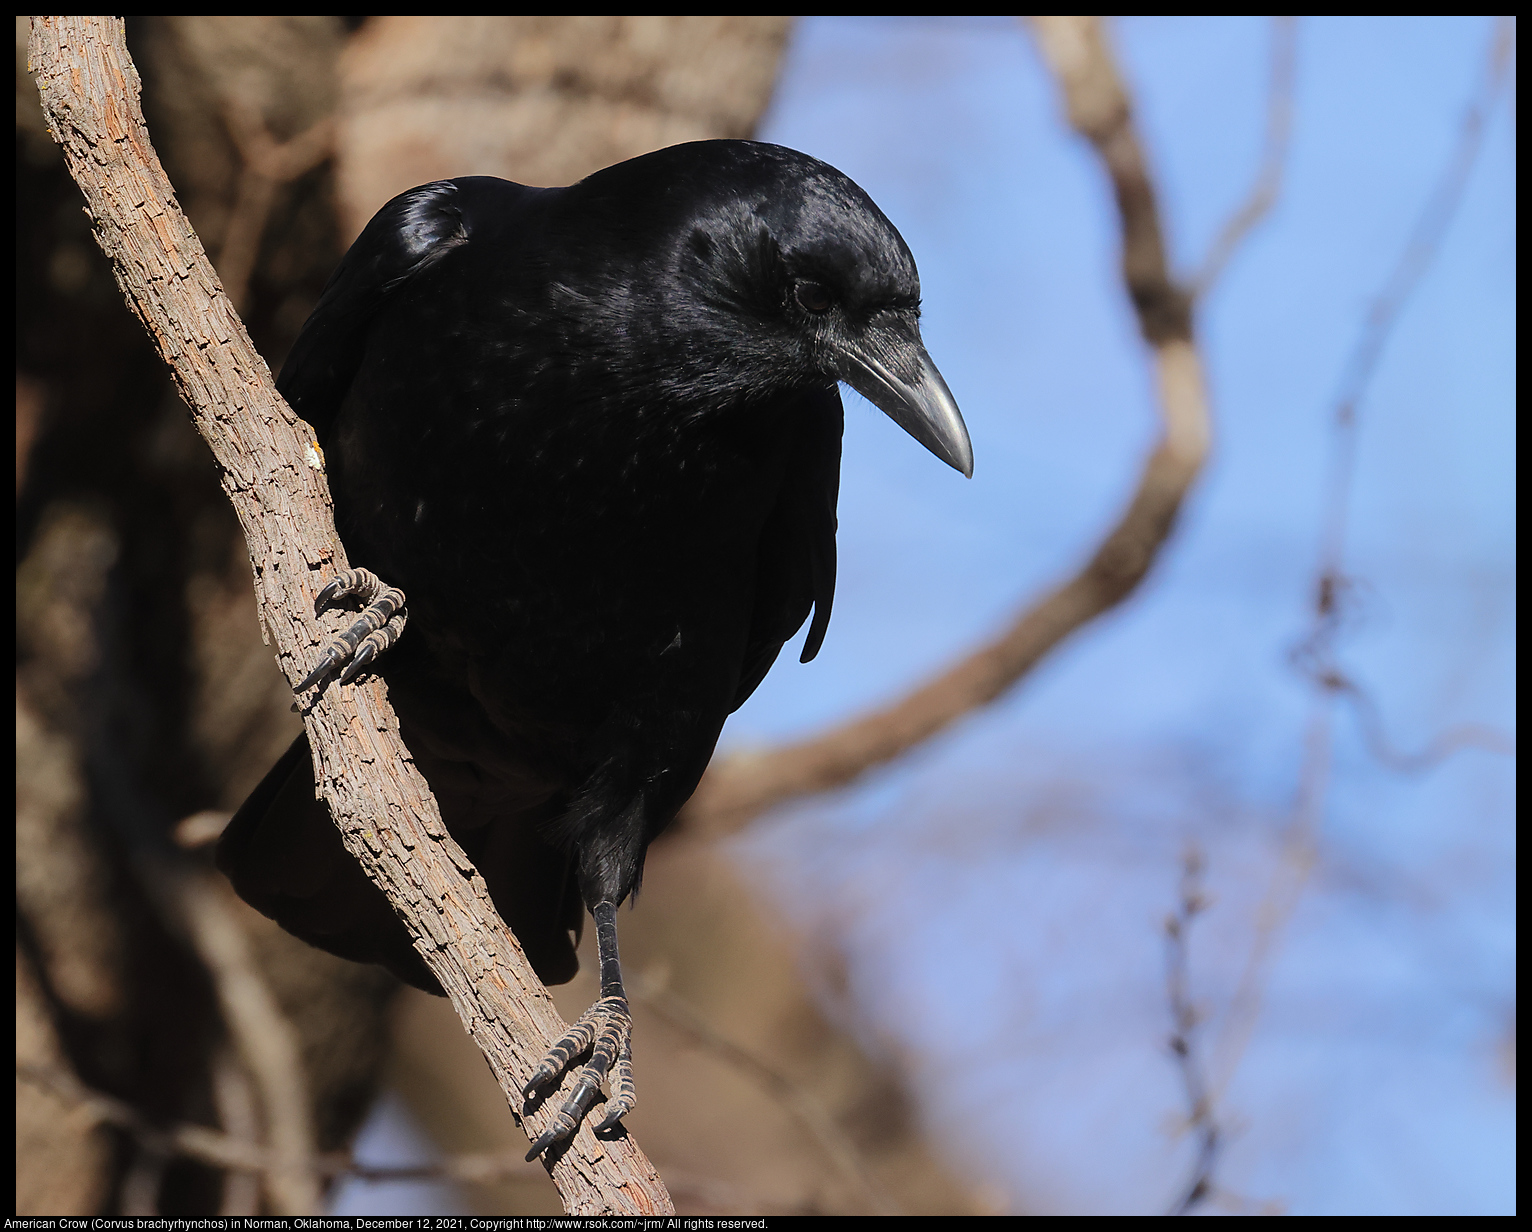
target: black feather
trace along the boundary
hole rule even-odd
[[[480,176],[429,184],[401,195],[378,212],[342,262],[282,371],[278,388],[320,435],[348,555],[407,595],[409,623],[399,645],[378,659],[406,740],[437,796],[447,825],[472,856],[545,981],[570,978],[583,900],[621,902],[640,882],[646,848],[697,787],[727,716],[754,691],[786,642],[814,612],[802,659],[822,645],[832,607],[842,414],[836,383],[843,348],[889,321],[914,338],[920,286],[908,248],[862,190],[826,164],[789,150],[751,142],[707,142],[671,148],[607,169],[568,189],[535,189]],[[313,797],[306,742],[299,740],[238,814],[218,857],[242,895],[304,938],[346,956],[384,962],[415,984],[434,986],[390,910],[349,858]]]

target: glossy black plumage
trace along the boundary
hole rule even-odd
[[[620,904],[639,884],[645,849],[695,789],[727,716],[753,692],[787,640],[814,614],[802,658],[818,652],[831,611],[842,414],[836,380],[851,382],[948,462],[967,472],[972,458],[957,410],[918,339],[918,276],[904,241],[861,190],[827,165],[783,148],[747,142],[708,142],[670,148],[605,170],[568,189],[535,189],[480,176],[414,188],[383,207],[346,256],[282,370],[278,387],[320,437],[349,557],[406,594],[409,624],[399,644],[378,660],[407,743],[439,800],[445,822],[484,875],[497,905],[546,982],[569,979],[584,905]],[[436,987],[383,898],[345,852],[314,791],[306,745],[301,737],[234,818],[218,855],[242,895],[302,938],[347,957],[384,963],[415,985]]]

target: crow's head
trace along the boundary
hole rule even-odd
[[[631,301],[673,339],[684,338],[687,353],[727,366],[734,383],[762,390],[844,381],[876,405],[927,448],[966,476],[972,473],[972,445],[957,405],[922,343],[919,326],[920,286],[914,259],[900,234],[862,189],[831,165],[784,147],[745,141],[711,141],[675,146],[608,169],[583,182],[614,209],[612,225],[642,243],[642,276],[654,294],[635,293]]]

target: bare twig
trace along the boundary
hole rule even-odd
[[[226,1186],[245,1178],[255,1179],[275,1166],[273,1154],[252,1137],[187,1124],[155,1129],[126,1103],[88,1088],[66,1069],[17,1064],[17,1077],[77,1107],[98,1124],[111,1125],[128,1133],[142,1156],[164,1163],[175,1158],[189,1158],[227,1171]],[[433,1180],[447,1180],[473,1184],[546,1184],[546,1174],[539,1164],[526,1162],[523,1152],[465,1152],[431,1162],[411,1165],[368,1165],[347,1151],[318,1155],[310,1162],[314,1175],[330,1178],[351,1178],[374,1183]],[[807,1214],[816,1212],[793,1208],[719,1180],[667,1167],[667,1174],[676,1171],[675,1192],[735,1213],[744,1212]],[[223,1214],[251,1213],[224,1209]],[[223,1204],[230,1206],[228,1189]]]
[[[1266,973],[1284,929],[1296,909],[1314,864],[1332,776],[1335,701],[1344,697],[1355,706],[1370,748],[1383,762],[1402,770],[1424,769],[1459,748],[1478,747],[1509,753],[1515,746],[1508,736],[1479,725],[1464,725],[1439,734],[1418,754],[1399,754],[1386,738],[1376,702],[1339,666],[1337,651],[1348,595],[1355,585],[1343,567],[1349,512],[1356,467],[1358,411],[1398,317],[1436,253],[1456,211],[1480,147],[1484,128],[1507,78],[1514,49],[1515,19],[1503,16],[1497,23],[1483,74],[1461,124],[1453,149],[1411,232],[1404,249],[1372,305],[1344,368],[1333,405],[1330,474],[1323,507],[1310,632],[1292,653],[1293,664],[1316,685],[1295,803],[1284,841],[1284,855],[1260,908],[1256,936],[1217,1040],[1213,1099],[1231,1083],[1258,1022]]]
[[[320,120],[289,141],[278,143],[272,136],[258,108],[238,97],[226,100],[223,117],[242,159],[235,203],[225,229],[216,265],[225,289],[236,310],[243,311],[260,245],[279,188],[303,175],[333,154],[335,126],[330,116]]]
[[[1482,143],[1485,125],[1507,78],[1515,42],[1514,18],[1504,16],[1497,23],[1484,74],[1465,114],[1454,147],[1389,276],[1370,307],[1361,332],[1344,365],[1332,412],[1331,460],[1322,519],[1322,532],[1311,631],[1293,653],[1293,662],[1323,693],[1352,702],[1370,748],[1381,761],[1402,770],[1425,769],[1460,748],[1477,747],[1501,753],[1514,750],[1511,737],[1480,725],[1464,725],[1436,735],[1417,753],[1399,753],[1387,738],[1379,709],[1368,693],[1339,665],[1338,650],[1346,598],[1356,584],[1345,572],[1344,558],[1358,453],[1359,409],[1402,310],[1435,256],[1454,217]]]
[[[857,1148],[815,1098],[794,1081],[764,1059],[718,1032],[686,1002],[655,980],[642,977],[629,988],[630,995],[674,1029],[757,1084],[779,1103],[818,1143],[823,1152],[868,1204],[872,1214],[895,1215],[902,1213],[868,1169]]]
[[[151,1218],[159,1215],[159,1196],[169,1158],[153,1149],[140,1145],[125,1171],[120,1189],[119,1206],[121,1215],[136,1218]]]
[[[214,1104],[223,1131],[235,1140],[256,1141],[260,1130],[255,1094],[245,1072],[227,1049],[220,1049],[214,1058],[212,1071]],[[248,1173],[231,1171],[225,1174],[219,1214],[225,1216],[247,1216],[260,1214],[260,1182],[258,1177]]]
[[[198,954],[212,975],[223,1017],[245,1067],[259,1088],[274,1165],[267,1173],[267,1189],[273,1210],[280,1214],[308,1214],[318,1212],[322,1195],[311,1162],[316,1150],[307,1081],[297,1032],[275,1000],[255,959],[249,940],[212,877],[206,873],[179,876],[172,888]]]
[[[203,810],[183,818],[175,827],[172,836],[177,846],[187,850],[193,850],[210,845],[218,839],[233,816],[228,812],[216,810]]]
[[[229,906],[225,889],[208,873],[192,866],[185,856],[165,842],[162,829],[155,825],[152,805],[141,797],[115,749],[96,732],[88,742],[91,771],[105,805],[104,812],[128,850],[128,867],[170,932],[188,940],[210,977],[225,1026],[246,1071],[258,1086],[274,1162],[266,1172],[266,1191],[275,1214],[306,1215],[318,1212],[322,1196],[311,1166],[315,1149],[310,1102],[298,1035],[270,991],[245,934]],[[152,1143],[144,1145],[145,1160],[164,1152]]]
[[[1296,43],[1296,16],[1274,16],[1272,20],[1270,81],[1268,95],[1265,143],[1260,168],[1247,198],[1225,223],[1199,271],[1190,282],[1193,298],[1200,299],[1208,292],[1241,242],[1273,206],[1280,191],[1291,130]]]
[[[1178,906],[1165,921],[1167,998],[1173,1025],[1169,1046],[1179,1068],[1188,1106],[1187,1126],[1197,1137],[1197,1155],[1191,1180],[1168,1214],[1186,1215],[1214,1194],[1214,1171],[1222,1141],[1222,1130],[1214,1114],[1214,1106],[1199,1053],[1197,1033],[1203,1019],[1190,996],[1188,955],[1189,933],[1193,920],[1208,905],[1202,889],[1203,856],[1194,845],[1184,854]]]
[[[1498,21],[1483,78],[1465,114],[1448,162],[1429,196],[1392,271],[1370,307],[1361,332],[1346,361],[1334,401],[1333,421],[1334,441],[1331,470],[1326,499],[1320,582],[1316,597],[1316,616],[1327,626],[1344,577],[1341,569],[1356,462],[1358,411],[1400,314],[1434,257],[1454,217],[1479,151],[1488,116],[1498,99],[1509,69],[1515,38],[1514,18],[1504,17]]]
[[[722,1180],[693,1173],[667,1164],[664,1169],[667,1181],[675,1194],[732,1215],[752,1214],[817,1215],[826,1213],[813,1204],[794,1206],[783,1202],[778,1198],[767,1198]]]
[[[185,937],[206,969],[218,999],[222,1019],[246,1071],[258,1086],[274,1162],[266,1172],[266,1191],[275,1214],[304,1215],[318,1212],[322,1195],[311,1166],[315,1149],[310,1102],[298,1035],[270,991],[243,930],[229,906],[226,890],[208,873],[195,867],[178,851],[165,842],[150,805],[139,794],[116,751],[96,733],[88,743],[91,772],[106,806],[104,812],[126,847],[128,867],[171,934]],[[146,1142],[142,1152],[145,1165],[164,1153],[160,1146]]]
[[[1128,97],[1109,52],[1099,19],[1090,17],[1036,17],[1031,20],[1044,56],[1058,78],[1073,126],[1096,147],[1115,193],[1121,225],[1123,278],[1156,367],[1163,435],[1148,459],[1128,508],[1079,573],[1022,611],[1007,631],[895,703],[807,740],[760,753],[733,755],[712,766],[680,818],[685,827],[718,833],[736,829],[766,809],[791,798],[848,784],[870,769],[887,762],[1003,694],[1064,639],[1132,594],[1146,575],[1174,527],[1182,503],[1208,453],[1211,429],[1201,363],[1193,340],[1190,296],[1169,277],[1154,190],[1133,124]]]
[[[218,1131],[195,1125],[177,1125],[164,1130],[153,1126],[125,1102],[86,1087],[71,1073],[56,1067],[47,1068],[17,1063],[17,1077],[78,1107],[97,1124],[111,1125],[130,1133],[140,1149],[166,1157],[186,1157],[215,1167],[253,1173],[268,1171],[275,1163],[273,1156],[260,1143],[239,1140]]]
[[[161,1159],[184,1157],[228,1171],[232,1176],[256,1176],[273,1173],[283,1162],[252,1135],[224,1132],[186,1123],[161,1129],[152,1125],[127,1103],[86,1087],[66,1069],[17,1064],[17,1077],[77,1106],[97,1123],[113,1125],[131,1135],[142,1154]],[[305,1163],[311,1174],[328,1177],[351,1176],[370,1181],[449,1179],[478,1183],[525,1179],[545,1183],[545,1173],[538,1165],[526,1163],[521,1152],[467,1153],[434,1163],[408,1166],[370,1166],[357,1161],[349,1151],[312,1155]]]
[[[1322,691],[1347,700],[1351,705],[1366,747],[1374,758],[1391,769],[1406,774],[1429,770],[1454,753],[1469,748],[1506,755],[1515,755],[1516,743],[1512,735],[1486,724],[1476,723],[1457,724],[1437,732],[1418,750],[1402,750],[1389,738],[1378,702],[1371,692],[1332,662],[1324,667],[1300,663],[1300,667]]]
[[[212,448],[251,551],[261,623],[291,684],[301,678],[326,634],[312,614],[319,586],[348,563],[334,528],[326,478],[304,454],[312,434],[282,401],[178,204],[153,148],[141,113],[138,76],[125,46],[121,19],[66,16],[34,18],[29,52],[50,127],[86,200],[98,237],[129,303],[165,358],[197,427]],[[514,1107],[547,1044],[566,1027],[490,900],[485,883],[443,825],[434,798],[405,750],[381,680],[323,690],[304,715],[322,791],[347,847],[385,893]],[[565,1148],[544,1154],[555,1183],[570,1213],[668,1214],[673,1210],[663,1184],[631,1137],[621,1132],[599,1141],[585,1123]],[[551,1098],[524,1118],[535,1135],[547,1126],[561,1101]]]

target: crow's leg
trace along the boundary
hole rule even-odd
[[[388,586],[367,569],[353,569],[341,573],[322,589],[315,601],[316,612],[337,598],[359,594],[368,605],[348,629],[332,638],[323,650],[318,664],[297,687],[298,692],[304,691],[345,661],[350,660],[338,679],[341,684],[354,679],[373,660],[395,643],[406,625],[405,597],[402,591]]]
[[[551,1145],[572,1135],[603,1083],[610,1075],[611,1097],[597,1131],[611,1127],[637,1104],[631,1057],[631,1016],[622,983],[616,932],[616,905],[608,899],[591,908],[597,931],[598,957],[601,974],[601,996],[548,1052],[523,1092],[528,1099],[564,1072],[572,1060],[590,1048],[590,1061],[580,1069],[575,1085],[551,1124],[533,1143],[526,1157],[530,1162]]]

